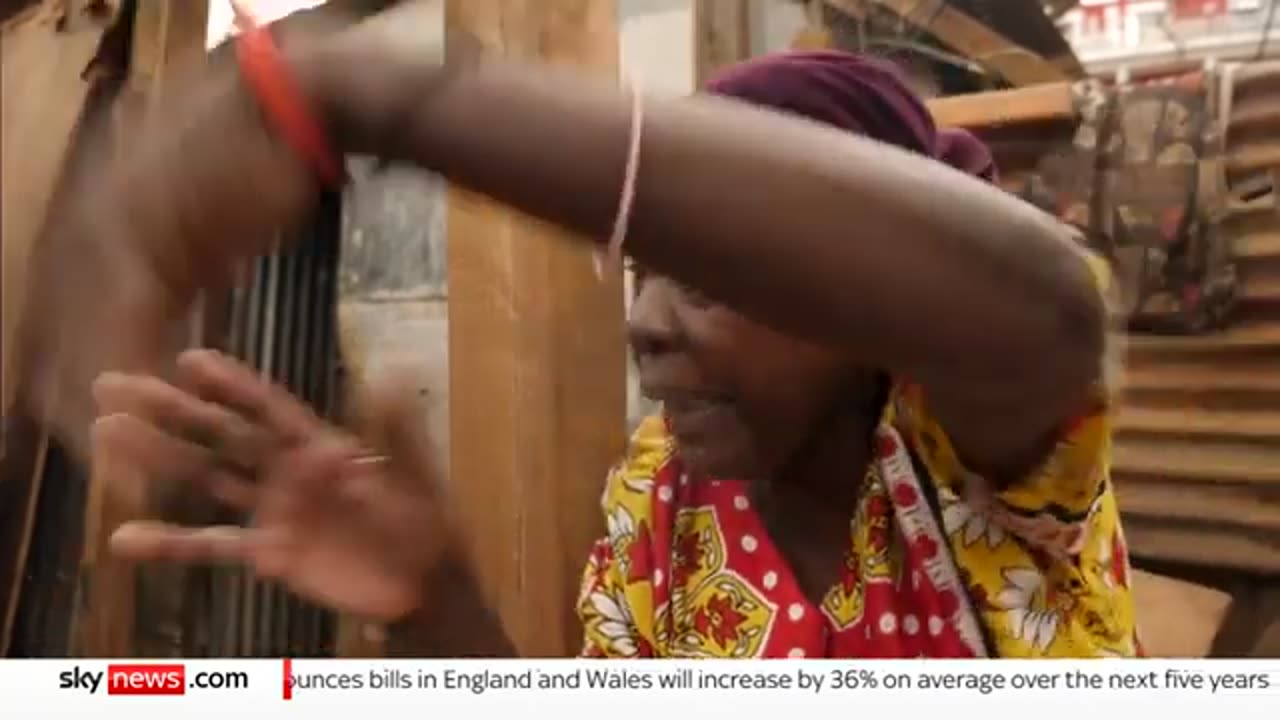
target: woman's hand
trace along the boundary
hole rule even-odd
[[[21,385],[28,409],[52,428],[80,459],[89,451],[87,433],[94,414],[90,386],[105,371],[168,376],[178,350],[185,345],[191,310],[200,291],[229,287],[246,261],[275,249],[314,205],[321,185],[305,161],[281,138],[244,81],[232,47],[227,46],[189,66],[167,70],[181,75],[165,84],[163,96],[145,107],[120,99],[112,110],[95,114],[85,127],[78,151],[31,261],[19,338]],[[349,8],[325,6],[282,20],[274,27],[305,95],[312,95],[312,79],[303,60],[328,43],[333,31],[354,21]],[[326,122],[317,103],[319,122]]]
[[[365,442],[328,425],[283,390],[260,381],[251,369],[213,351],[192,351],[178,360],[182,389],[152,377],[114,374],[100,378],[93,389],[101,411],[93,430],[93,449],[110,491],[129,493],[139,505],[167,483],[196,483],[214,497],[247,515],[249,525],[193,528],[148,521],[127,523],[112,534],[112,550],[133,559],[187,562],[242,562],[262,577],[278,580],[300,595],[338,610],[391,621],[418,607],[425,578],[452,543],[438,489],[413,401],[416,394],[402,385],[384,387],[363,405],[368,418]]]

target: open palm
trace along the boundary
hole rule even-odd
[[[241,561],[261,576],[279,580],[301,595],[339,610],[391,620],[418,605],[425,576],[450,543],[434,470],[422,449],[426,446],[411,400],[415,394],[396,386],[382,388],[364,404],[368,421],[361,439],[325,423],[281,389],[261,381],[251,369],[213,351],[194,351],[181,356],[179,387],[153,377],[112,374],[99,379],[94,388],[100,411],[93,432],[94,454],[109,459],[108,490],[150,498],[167,483],[196,482],[216,498],[251,517],[247,526],[185,527],[150,521],[127,523],[112,535],[112,550],[134,559],[190,562]]]

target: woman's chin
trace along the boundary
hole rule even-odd
[[[748,455],[731,448],[704,445],[696,442],[681,442],[677,437],[677,446],[682,463],[691,478],[700,479],[749,480],[756,475],[756,464],[750,460]]]
[[[722,479],[748,479],[757,473],[759,466],[754,438],[748,426],[737,413],[735,406],[729,403],[705,403],[692,406],[666,407],[667,418],[681,458],[691,477]]]

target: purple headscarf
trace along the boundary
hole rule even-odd
[[[997,177],[995,163],[987,147],[974,136],[964,130],[938,130],[928,110],[908,87],[895,66],[877,59],[841,51],[798,51],[770,55],[731,66],[706,85],[706,92],[797,114],[829,125],[873,138],[944,162],[966,173],[994,183]]]

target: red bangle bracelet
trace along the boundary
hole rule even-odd
[[[237,40],[237,56],[243,75],[265,114],[285,142],[307,162],[326,185],[335,189],[341,187],[347,178],[341,157],[334,149],[322,126],[310,111],[306,97],[293,76],[270,32],[245,14],[236,18],[243,28]]]

